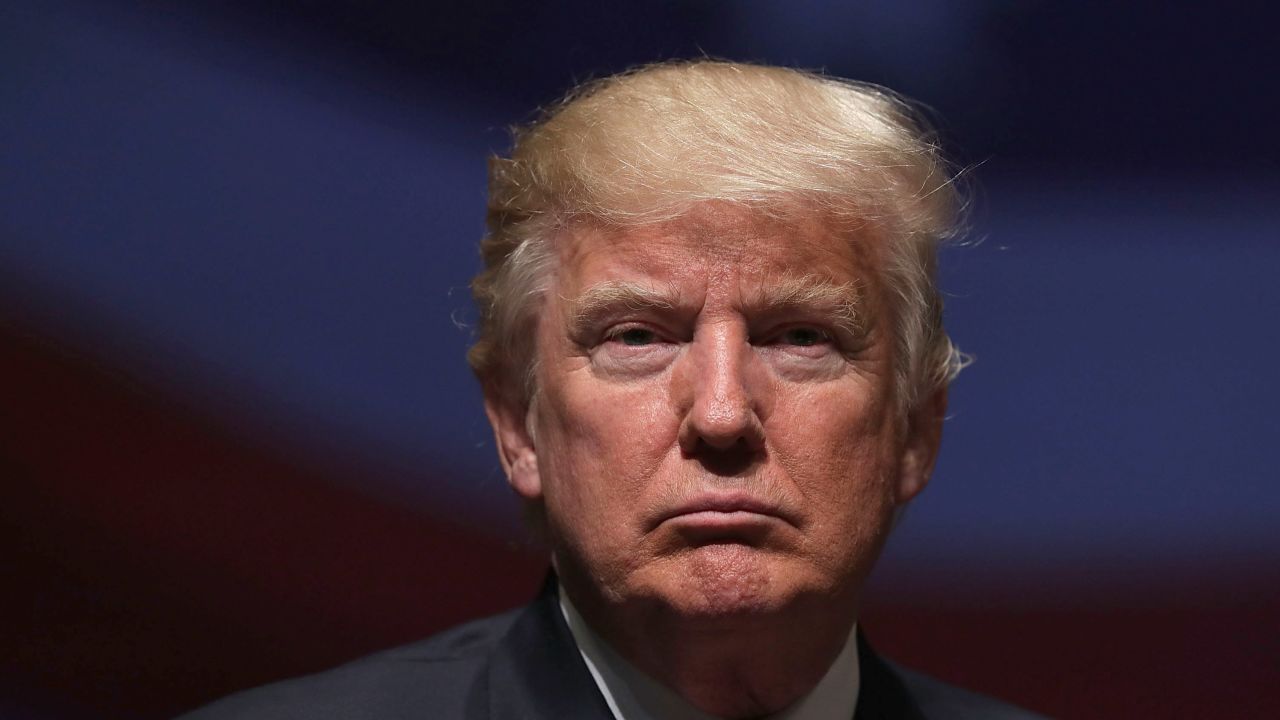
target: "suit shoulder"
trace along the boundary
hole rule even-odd
[[[464,718],[475,694],[482,691],[483,672],[492,650],[509,629],[517,610],[505,614],[467,623],[418,642],[387,650],[317,674],[295,678],[240,692],[182,716],[179,720],[382,720],[423,716],[423,708],[431,708],[433,718]]]
[[[925,717],[931,720],[1047,720],[1045,717],[997,699],[969,691],[943,682],[925,674],[905,668],[893,663],[889,663],[901,680]]]

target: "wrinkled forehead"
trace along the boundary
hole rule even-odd
[[[878,242],[869,227],[832,220],[829,216],[798,205],[779,208],[760,209],[732,203],[701,202],[674,220],[627,226],[612,225],[584,218],[567,225],[556,239],[560,290],[569,293],[585,284],[641,276],[681,284],[705,281],[732,275],[743,283],[768,282],[786,277],[807,276],[824,277],[836,283],[855,281],[863,285],[879,285],[874,276],[880,266]]]

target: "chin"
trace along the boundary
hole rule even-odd
[[[664,579],[662,593],[666,602],[677,614],[707,620],[719,617],[728,620],[771,615],[785,610],[803,594],[804,587],[786,559],[775,554],[743,544],[725,543],[705,545],[685,550]]]

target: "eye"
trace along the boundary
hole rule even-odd
[[[829,334],[817,328],[809,327],[795,327],[786,330],[779,335],[777,341],[780,344],[802,347],[810,347],[830,342],[831,338]]]
[[[619,324],[608,329],[590,350],[592,366],[606,377],[622,379],[634,379],[658,373],[668,366],[680,348],[680,343],[672,339],[671,333],[660,327],[651,327],[642,323],[634,322]]]
[[[607,340],[618,342],[627,346],[643,346],[650,345],[658,341],[658,336],[654,331],[641,327],[625,327],[612,332],[607,338]]]

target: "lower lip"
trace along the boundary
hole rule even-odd
[[[699,547],[710,544],[738,544],[756,546],[763,544],[775,533],[778,517],[747,511],[698,511],[677,515],[667,520],[667,526],[682,545]]]
[[[770,524],[778,520],[774,516],[748,511],[732,511],[728,512],[707,510],[680,514],[671,518],[667,522],[676,524],[682,527],[714,529],[723,529],[727,530],[735,528],[757,527],[764,524]]]

